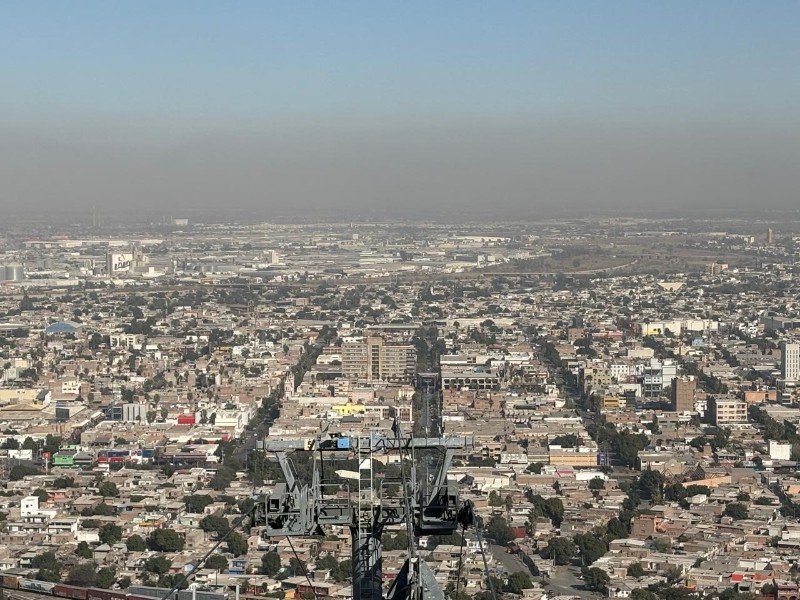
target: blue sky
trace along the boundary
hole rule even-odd
[[[796,119],[800,88],[796,59],[800,54],[800,2],[619,2],[382,2],[301,2],[106,1],[46,2],[28,0],[4,3],[0,9],[0,71],[4,80],[0,103],[7,116],[49,119],[99,117],[134,119],[141,117],[260,121],[296,116],[307,118],[415,118],[438,117],[544,118],[562,115],[586,118],[625,115],[657,120],[678,117],[757,118]]]
[[[0,3],[0,205],[87,207],[91,204],[214,207],[223,194],[230,205],[283,211],[283,207],[350,207],[480,208],[488,203],[511,213],[551,206],[770,206],[795,207],[799,182],[795,165],[800,154],[800,2],[772,1],[424,1],[203,1],[199,0],[53,1],[20,0]]]

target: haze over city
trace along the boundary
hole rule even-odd
[[[794,2],[550,3],[345,3],[179,2],[83,3],[6,3],[0,15],[0,65],[4,90],[0,97],[0,205],[12,215],[33,214],[67,220],[100,207],[106,214],[204,214],[269,217],[314,214],[416,218],[488,215],[529,218],[558,211],[745,209],[795,209],[797,201],[800,136],[800,80],[796,75],[796,58],[800,53],[800,7]]]
[[[292,1],[30,0],[0,5],[0,600],[800,600],[800,77],[799,2]]]

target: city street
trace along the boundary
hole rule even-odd
[[[569,566],[556,567],[552,576],[547,581],[546,587],[550,595],[559,596],[578,596],[584,598],[598,598],[600,594],[583,589],[583,582],[580,576],[580,568]]]

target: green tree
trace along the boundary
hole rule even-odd
[[[515,535],[513,530],[508,524],[505,518],[499,515],[493,515],[489,521],[486,529],[488,537],[492,538],[497,544],[504,546],[515,539]]]
[[[184,542],[182,536],[172,529],[157,529],[149,535],[147,542],[149,547],[153,550],[160,552],[174,552],[183,550]]]
[[[204,531],[216,534],[218,537],[224,535],[230,528],[230,524],[227,518],[216,515],[208,515],[200,521],[200,528]]]
[[[237,532],[233,532],[227,539],[227,548],[229,553],[236,557],[244,555],[248,552],[248,542],[242,535]]]
[[[121,527],[113,523],[106,523],[101,526],[99,530],[99,538],[102,543],[112,545],[122,539],[122,531]]]
[[[162,575],[158,578],[157,585],[163,588],[171,588],[176,587],[179,589],[186,589],[188,586],[188,581],[179,572],[174,574],[166,574]]]
[[[634,467],[638,459],[638,452],[644,449],[649,444],[649,437],[643,434],[633,434],[626,430],[612,438],[612,446],[622,461],[629,467]]]
[[[211,496],[200,494],[196,495],[185,496],[183,499],[185,505],[188,512],[195,513],[202,513],[206,507],[214,502],[214,500]]]
[[[671,501],[682,502],[687,496],[687,490],[681,483],[676,483],[665,486],[664,491],[664,499]]]
[[[58,436],[54,436],[51,434],[47,434],[42,449],[43,451],[52,453],[50,455],[57,453],[60,449],[63,441],[62,437]]]
[[[57,583],[61,583],[61,570],[60,566],[56,569],[40,569],[36,572],[35,579],[41,581]]]
[[[576,546],[569,538],[556,537],[549,540],[546,550],[546,555],[553,560],[556,565],[568,565],[576,553]]]
[[[57,560],[55,555],[52,551],[48,551],[34,557],[31,561],[31,567],[39,569],[55,569],[60,568],[60,564]]]
[[[49,499],[49,493],[42,488],[38,488],[32,492],[32,495],[38,497],[40,503],[46,503]]]
[[[397,550],[404,550],[408,548],[408,537],[405,530],[401,530],[396,532],[390,532],[386,531],[382,537],[382,545],[384,549],[388,551]]]
[[[102,502],[95,507],[91,511],[92,515],[101,516],[113,516],[115,512],[114,508],[104,502]]]
[[[657,435],[662,433],[657,415],[654,414],[652,420],[651,429],[653,434]]]
[[[577,534],[573,539],[581,558],[582,563],[585,567],[590,565],[600,558],[607,552],[608,548],[604,540],[599,536],[591,534]]]
[[[642,473],[637,482],[637,487],[643,498],[648,499],[655,503],[660,502],[663,496],[664,490],[664,478],[663,474],[657,471],[647,470]]]
[[[229,488],[235,477],[235,472],[228,467],[224,466],[219,468],[209,482],[210,487],[217,491],[223,491]]]
[[[506,588],[508,592],[521,595],[523,590],[533,588],[533,584],[529,575],[529,574],[523,571],[518,571],[508,576],[508,582]]]
[[[20,445],[16,439],[12,438],[7,438],[0,447],[0,448],[5,449],[10,449],[14,450],[19,449]]]
[[[744,520],[749,518],[749,515],[747,507],[745,504],[739,502],[735,502],[727,505],[724,511],[724,515],[730,517],[735,520]]]
[[[146,550],[146,545],[145,541],[142,537],[137,534],[132,534],[126,541],[126,546],[128,551],[135,552],[141,552]]]
[[[162,575],[168,572],[171,567],[172,562],[163,555],[159,554],[147,559],[144,563],[143,567],[145,571],[158,575]]]
[[[328,554],[324,556],[317,559],[315,567],[317,569],[322,569],[333,570],[338,567],[338,563],[332,555]]]
[[[53,485],[53,489],[64,489],[74,487],[75,482],[73,478],[68,476],[60,476],[54,480]]]
[[[549,518],[555,527],[559,527],[563,519],[564,507],[560,498],[554,497],[545,499],[540,495],[535,495],[528,493],[527,497],[534,507],[532,513],[532,520],[543,516]]]
[[[19,464],[15,464],[11,469],[9,473],[9,480],[14,481],[18,481],[28,476],[38,475],[42,474],[42,471],[34,467],[30,467],[25,465]]]
[[[332,575],[334,579],[337,583],[342,583],[350,580],[352,575],[352,563],[351,559],[345,559],[339,563],[338,567],[334,570]]]
[[[205,566],[206,568],[213,569],[219,571],[225,571],[228,567],[228,562],[226,558],[221,554],[214,554],[206,561]]]
[[[304,575],[307,571],[307,565],[303,562],[294,557],[291,557],[289,563],[289,572],[294,576]]]
[[[97,571],[96,586],[102,589],[109,589],[114,585],[116,577],[115,576],[115,570],[110,567],[102,567]]]
[[[591,490],[601,490],[605,488],[605,481],[599,477],[595,477],[589,481],[588,488]]]
[[[631,600],[659,600],[659,596],[654,592],[644,588],[637,588],[632,590],[631,595]]]
[[[686,492],[687,496],[702,495],[711,496],[711,490],[708,486],[692,484],[685,487]]]
[[[106,497],[116,497],[119,495],[119,491],[115,483],[110,481],[104,481],[98,486],[98,490],[101,496]]]
[[[25,311],[29,311],[34,310],[35,306],[33,302],[26,292],[25,292],[19,304],[19,310],[24,312]]]
[[[614,517],[606,524],[606,539],[609,541],[624,538],[630,534],[628,528],[618,517]]]
[[[653,546],[657,552],[664,553],[668,553],[671,549],[671,542],[669,538],[665,537],[654,537],[653,540]]]
[[[97,580],[97,572],[96,567],[93,563],[85,562],[76,565],[71,568],[67,576],[67,582],[79,586],[90,587],[94,586]]]
[[[599,568],[593,567],[588,569],[583,576],[583,580],[587,588],[587,589],[600,593],[604,593],[610,581],[609,575],[603,570]]]
[[[274,577],[281,570],[281,564],[279,555],[275,552],[267,552],[263,554],[261,559],[262,571],[266,576]]]
[[[761,596],[775,596],[778,590],[776,584],[767,582],[762,586],[760,592]]]
[[[644,576],[645,572],[641,564],[636,562],[628,566],[627,571],[627,576],[631,577],[640,578]]]
[[[574,434],[563,434],[553,438],[549,445],[554,446],[559,446],[563,448],[573,448],[577,446],[579,441],[578,436]]]
[[[86,541],[79,542],[75,551],[75,554],[83,558],[87,559],[91,559],[94,554]]]

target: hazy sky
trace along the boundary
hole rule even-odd
[[[86,211],[93,205],[172,211],[218,206],[254,210],[266,216],[319,209],[400,213],[497,210],[502,216],[528,216],[557,207],[793,207],[800,206],[800,2],[670,1],[481,2],[437,1],[212,2],[164,0],[47,2],[23,0],[0,3],[0,206]]]

